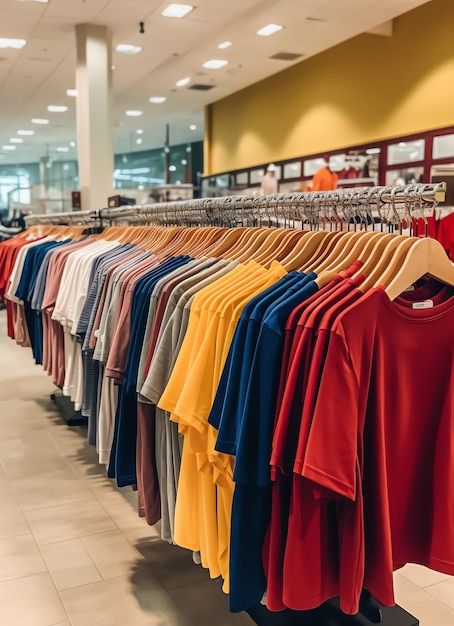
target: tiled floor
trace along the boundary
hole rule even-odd
[[[49,397],[54,388],[41,368],[34,366],[29,351],[18,347],[6,337],[5,314],[2,310],[0,319],[0,626],[251,626],[252,622],[247,615],[230,615],[218,581],[210,581],[205,570],[193,565],[191,553],[160,541],[158,530],[149,527],[136,513],[136,494],[130,489],[117,489],[98,464],[94,449],[87,445],[84,428],[70,428],[61,421]],[[421,620],[421,626],[454,626],[454,579],[416,566],[408,566],[396,575],[397,602]]]

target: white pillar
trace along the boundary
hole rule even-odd
[[[112,193],[112,180],[114,167],[113,144],[112,134],[113,130],[112,100],[111,39],[107,27],[89,24],[76,25],[77,64],[76,73],[77,105],[77,130],[79,174],[82,210],[99,209],[107,206],[107,199]]]

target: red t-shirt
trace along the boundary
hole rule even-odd
[[[413,309],[411,302],[391,302],[382,288],[373,289],[338,317],[330,333],[328,348],[302,466],[302,475],[349,504],[349,515],[338,514],[338,528],[355,539],[340,558],[358,562],[360,552],[365,546],[366,566],[364,585],[384,605],[393,605],[393,600],[392,571],[408,562],[415,562],[448,574],[454,574],[454,502],[452,496],[454,492],[454,418],[453,405],[454,371],[452,357],[454,342],[454,290],[449,289],[435,297],[434,308]],[[440,303],[447,291],[450,297]]]

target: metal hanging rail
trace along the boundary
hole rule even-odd
[[[231,196],[103,209],[99,210],[29,216],[25,218],[27,226],[39,224],[103,225],[124,224],[185,225],[235,225],[245,222],[286,225],[292,221],[299,221],[313,225],[325,222],[368,222],[373,217],[385,223],[400,224],[405,216],[426,218],[437,204],[444,201],[446,196],[446,182],[433,184],[418,184],[399,187],[383,187],[340,189],[335,191],[294,193],[259,196]]]

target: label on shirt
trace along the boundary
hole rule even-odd
[[[434,305],[433,300],[425,300],[427,301],[420,302],[416,302],[412,304],[412,308],[415,309],[426,309],[433,308]]]

